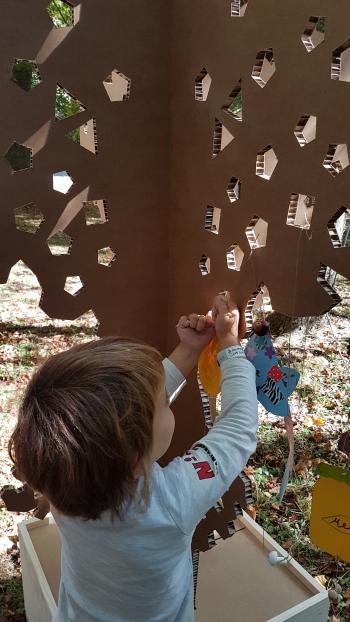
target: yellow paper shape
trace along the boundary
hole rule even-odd
[[[321,463],[316,472],[321,476],[316,484],[313,493],[310,523],[310,537],[313,543],[323,551],[328,553],[345,561],[350,563],[350,472],[337,467]]]
[[[217,395],[220,391],[221,375],[219,367],[217,364],[216,358],[219,351],[219,344],[217,338],[215,337],[202,352],[199,358],[198,367],[200,381],[204,389],[208,396],[213,397]]]

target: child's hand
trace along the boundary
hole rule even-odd
[[[212,317],[215,324],[216,333],[221,349],[239,344],[239,333],[240,313],[235,303],[231,301],[229,292],[224,292],[215,297],[213,304]]]
[[[182,345],[187,347],[190,350],[199,355],[202,350],[208,345],[215,335],[215,331],[213,319],[208,314],[207,316],[195,314],[194,313],[187,316],[181,316],[176,327],[179,338]]]

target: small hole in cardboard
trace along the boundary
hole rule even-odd
[[[73,26],[75,21],[74,18],[74,7],[70,3],[63,0],[53,0],[49,4],[47,8],[48,13],[52,21],[55,28],[64,28]]]
[[[241,184],[240,180],[234,177],[232,177],[227,188],[227,192],[230,202],[232,203],[236,201],[240,198],[241,190]]]
[[[101,224],[105,224],[107,221],[107,213],[106,202],[102,199],[99,200],[89,201],[83,203],[84,208],[86,225],[88,226]]]
[[[335,306],[341,302],[341,298],[334,288],[332,284],[330,283],[331,277],[333,271],[327,266],[321,263],[319,272],[317,277],[317,281],[320,285],[323,288],[330,298],[330,305],[329,309],[331,309]]]
[[[257,290],[253,292],[248,300],[245,310],[244,315],[245,315],[246,331],[247,329],[246,337],[250,333],[252,329],[253,317],[253,310],[257,297],[259,293],[259,290]]]
[[[243,17],[245,14],[248,4],[248,0],[233,0],[231,3],[231,17]]]
[[[291,195],[288,211],[286,224],[289,225],[304,229],[309,229],[311,225],[311,221],[314,208],[315,204],[315,197],[308,195],[293,193]]]
[[[307,52],[311,52],[322,43],[325,39],[325,17],[317,16],[310,16],[308,24],[303,33],[301,37],[302,42],[304,45]]]
[[[22,59],[16,59],[12,68],[12,75],[11,79],[21,88],[25,91],[28,92],[40,84],[41,80],[37,64],[36,65],[35,61]]]
[[[103,248],[98,250],[98,263],[106,267],[110,267],[116,259],[116,253],[109,247],[105,247]]]
[[[230,144],[234,137],[221,122],[217,119],[215,119],[214,133],[213,138],[213,143],[212,156],[215,157],[224,149]]]
[[[203,68],[195,79],[195,101],[206,101],[208,97],[212,79],[206,68]]]
[[[226,254],[227,264],[228,269],[238,271],[240,270],[244,257],[244,253],[238,244],[233,244],[228,250]]]
[[[67,90],[58,83],[56,89],[55,112],[55,120],[63,120],[86,110],[85,106]]]
[[[84,124],[68,133],[67,137],[71,140],[95,155],[97,155],[98,151],[97,136],[96,126],[96,122],[94,118],[92,118]]]
[[[25,170],[32,168],[32,150],[28,147],[24,145],[14,142],[4,156],[10,165],[13,172],[17,172]]]
[[[15,219],[16,229],[23,232],[35,234],[39,229],[40,225],[44,222],[44,216],[34,203],[30,203],[23,206],[18,207],[14,209],[14,215]]]
[[[328,151],[323,163],[324,168],[334,177],[341,173],[349,164],[349,159],[347,145],[345,144],[330,144],[328,150]]]
[[[299,120],[295,128],[294,133],[301,148],[302,147],[315,140],[316,136],[317,117],[312,115],[302,115]]]
[[[269,145],[257,154],[256,163],[256,175],[266,180],[270,180],[271,177],[277,165],[278,160],[273,148]]]
[[[58,192],[65,194],[67,194],[71,188],[74,182],[72,178],[69,173],[70,172],[65,171],[61,171],[53,174],[53,189]]]
[[[112,69],[114,70],[107,76],[103,82],[104,87],[107,93],[109,98],[112,102],[119,101],[126,101],[130,98],[131,86],[131,79],[126,76],[122,73],[116,69]]]
[[[339,248],[347,246],[350,246],[350,209],[345,207],[341,207],[328,222],[328,229],[332,244],[334,248]]]
[[[344,44],[335,49],[332,53],[331,79],[336,80],[350,82],[350,38]]]
[[[224,105],[222,109],[233,117],[237,121],[242,122],[242,88],[241,86],[242,82],[240,79],[239,81],[230,94],[228,104]]]
[[[261,88],[265,87],[276,71],[276,67],[272,48],[268,48],[257,53],[255,62],[252,73],[252,77]]]
[[[68,255],[70,252],[72,244],[72,239],[66,232],[58,231],[50,237],[47,241],[50,251],[53,255],[57,256],[64,255]]]
[[[199,268],[202,275],[203,276],[210,274],[210,258],[203,254],[200,259],[199,262]]]
[[[268,223],[259,216],[255,215],[245,230],[246,235],[251,249],[254,250],[266,246]]]
[[[253,319],[264,319],[265,314],[269,314],[273,312],[273,309],[270,294],[268,289],[264,283],[260,283],[259,290],[254,302],[252,310]]]
[[[78,276],[68,276],[66,279],[64,289],[66,292],[73,296],[75,296],[80,293],[83,287],[83,284],[80,277]]]
[[[210,233],[218,234],[219,232],[220,225],[221,209],[216,207],[208,206],[206,211],[205,220],[205,224],[204,226],[205,230],[212,232]]]

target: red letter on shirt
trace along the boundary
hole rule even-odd
[[[198,477],[200,480],[207,479],[215,477],[215,475],[211,468],[209,463],[207,462],[198,462],[192,465],[196,469]]]

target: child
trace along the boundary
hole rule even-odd
[[[27,389],[10,443],[10,452],[23,480],[50,500],[62,541],[62,572],[58,607],[54,622],[190,622],[194,620],[191,542],[196,525],[223,494],[243,468],[256,446],[257,408],[254,368],[244,355],[238,340],[239,313],[226,295],[219,295],[214,301],[212,318],[193,314],[180,318],[177,329],[181,343],[162,365],[160,353],[148,346],[125,338],[107,338],[81,345],[50,358],[34,375]],[[169,448],[174,429],[174,416],[168,405],[183,385],[184,379],[196,364],[200,353],[216,332],[221,350],[217,358],[222,374],[222,411],[213,428],[186,453],[162,469],[156,462]]]

